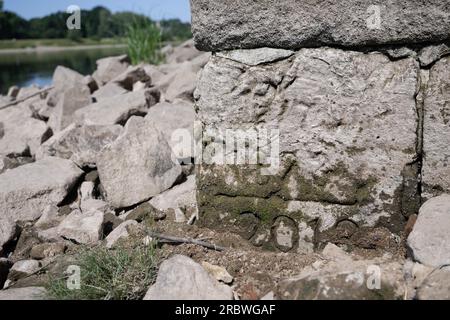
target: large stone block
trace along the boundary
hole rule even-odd
[[[424,153],[422,173],[422,178],[423,194],[424,198],[430,198],[445,193],[450,193],[450,107],[450,57],[446,57],[438,61],[430,70],[429,79],[426,90],[424,102],[423,146]]]
[[[343,220],[350,221],[358,227],[385,226],[397,234],[403,229],[405,217],[418,211],[421,197],[418,193],[417,132],[419,122],[415,98],[419,80],[418,62],[410,58],[392,62],[386,56],[334,49],[302,49],[274,60],[277,54],[271,50],[265,61],[260,50],[242,50],[226,57],[215,55],[201,73],[195,97],[199,118],[204,125],[203,136],[203,156],[197,177],[199,209],[202,223],[211,227],[235,231],[255,244],[277,248],[283,251],[310,248],[319,233],[334,228]],[[247,153],[254,145],[247,135],[252,129],[261,135],[265,130],[270,131],[271,145],[261,139],[254,149],[259,151],[257,162],[249,162],[249,153],[244,165],[237,163],[244,144]],[[275,149],[276,153],[271,155],[279,158],[279,165],[275,171],[267,171],[261,160]],[[236,145],[223,134],[227,129],[237,134]],[[220,157],[221,153],[232,157],[224,159]],[[257,61],[250,65],[241,61]],[[210,157],[212,149],[216,155]]]
[[[206,51],[216,51],[245,48],[271,47],[288,49],[326,45],[336,45],[348,47],[387,44],[407,44],[442,41],[450,38],[450,5],[449,1],[433,0],[349,0],[345,1],[329,0],[261,0],[257,1],[239,0],[191,0],[192,26],[196,48]]]

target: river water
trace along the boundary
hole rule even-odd
[[[23,87],[35,84],[43,86],[51,84],[53,72],[58,65],[62,65],[77,71],[84,75],[92,74],[96,68],[96,60],[105,57],[126,53],[126,47],[111,47],[107,48],[84,48],[80,50],[46,51],[39,52],[35,51],[31,52],[11,53],[0,53],[0,93],[5,94],[10,86],[17,85]]]

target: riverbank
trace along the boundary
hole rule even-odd
[[[10,54],[31,53],[42,53],[55,52],[68,51],[91,50],[105,49],[120,48],[124,48],[128,45],[124,44],[99,44],[95,45],[89,45],[67,46],[43,46],[31,47],[16,49],[0,49],[0,55],[5,54]]]
[[[60,39],[31,39],[9,40],[0,40],[0,51],[8,50],[16,50],[21,49],[30,50],[40,48],[45,48],[49,47],[54,48],[82,47],[87,46],[93,46],[116,45],[124,45],[126,42],[126,40],[122,38],[107,38],[98,40],[86,38],[86,39],[73,40],[71,39],[62,38]]]

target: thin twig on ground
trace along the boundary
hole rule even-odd
[[[199,240],[188,238],[177,237],[168,235],[161,234],[150,231],[147,232],[150,237],[162,240],[165,240],[170,243],[188,243],[201,246],[217,251],[224,251],[227,249],[226,248],[207,242]]]

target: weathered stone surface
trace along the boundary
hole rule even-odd
[[[23,288],[15,288],[11,289],[3,290],[0,291],[0,300],[46,300],[46,292],[45,288],[41,287],[27,287]]]
[[[66,246],[64,243],[60,242],[58,243],[44,243],[33,246],[30,252],[30,257],[34,259],[40,260],[48,258],[52,258],[59,255],[64,254],[65,250],[66,250]]]
[[[34,155],[39,145],[47,139],[49,135],[49,131],[45,122],[30,117],[32,114],[26,105],[21,105],[1,110],[0,111],[0,155],[5,156],[9,155],[13,157]]]
[[[67,89],[60,95],[59,100],[56,106],[52,110],[48,122],[49,126],[52,128],[53,132],[57,132],[63,130],[76,120],[75,119],[74,115],[76,111],[90,104],[91,104],[90,91],[87,86],[74,86]]]
[[[198,211],[196,197],[196,186],[195,177],[196,176],[192,175],[187,178],[187,181],[179,185],[175,186],[171,189],[164,192],[156,196],[149,201],[151,205],[159,210],[166,212],[170,210],[174,210],[175,216],[175,220],[179,222],[184,222],[185,218],[190,218],[190,216],[194,214],[197,215]]]
[[[34,273],[40,269],[41,265],[38,260],[33,260],[29,259],[31,260],[22,260],[17,262],[11,267],[10,272],[8,276],[8,279],[15,281],[26,276],[28,276]]]
[[[55,205],[48,205],[43,211],[43,212],[39,220],[33,225],[37,228],[45,229],[47,228],[54,227],[59,224],[62,220],[62,215],[59,211],[57,206]]]
[[[113,248],[118,242],[120,240],[125,239],[129,237],[129,228],[133,228],[133,227],[137,228],[139,225],[138,221],[133,220],[129,220],[127,221],[126,221],[121,224],[116,228],[107,236],[105,240],[106,242],[106,247],[109,249]]]
[[[124,94],[129,92],[129,90],[127,90],[122,87],[118,84],[116,83],[110,82],[100,88],[92,94],[93,99],[94,98],[96,102],[100,102],[106,99],[116,96]]]
[[[175,162],[175,157],[163,135],[151,122],[139,117],[132,117],[126,124],[124,132],[115,141],[104,148],[97,159],[97,164],[100,180],[107,193],[107,200],[115,208],[127,207],[142,202],[170,188],[181,174],[181,166]]]
[[[150,108],[145,118],[152,121],[165,137],[175,155],[179,159],[189,159],[189,164],[191,159],[195,156],[194,148],[195,144],[195,136],[196,114],[192,103],[182,100],[176,100],[172,103],[162,102]],[[197,132],[201,132],[200,128]]]
[[[10,156],[12,157],[4,156],[0,156],[0,174],[10,169],[13,169],[23,165],[28,164],[34,162],[34,161],[33,157],[25,156],[27,157],[20,157]]]
[[[204,124],[203,137],[203,158],[195,160],[202,162],[197,179],[201,221],[204,225],[230,230],[239,229],[240,219],[250,212],[255,218],[251,239],[272,230],[272,223],[279,214],[289,217],[299,223],[298,235],[292,234],[293,248],[311,241],[316,227],[321,231],[332,228],[340,218],[349,218],[361,226],[372,226],[381,223],[396,233],[403,231],[404,215],[414,214],[417,209],[412,205],[419,196],[417,184],[416,145],[418,121],[415,97],[418,80],[419,63],[410,58],[393,62],[381,54],[370,54],[334,49],[302,49],[286,60],[255,66],[248,66],[226,58],[213,57],[201,73],[195,96],[199,119]],[[236,164],[239,153],[256,151],[254,140],[244,146],[253,131],[260,134],[260,152],[258,161]],[[267,164],[264,158],[272,159],[273,170],[265,170],[260,164]],[[264,131],[277,129],[270,133],[271,144],[267,145]],[[226,132],[228,128],[236,140],[227,141]],[[234,141],[240,142],[239,149],[234,145]],[[232,155],[224,160],[224,154]],[[253,49],[245,54],[251,56]],[[280,165],[275,161],[279,155]],[[278,138],[279,150],[275,147]],[[268,236],[261,244],[270,240]],[[213,158],[208,154],[216,152]],[[318,220],[319,225],[311,225]]]
[[[419,215],[414,227],[408,238],[408,245],[415,260],[423,264],[436,267],[440,267],[450,263],[450,235],[448,231],[450,227],[450,195],[443,195],[433,198],[427,201],[420,209]]]
[[[248,50],[236,50],[226,51],[215,53],[219,57],[226,58],[243,64],[251,66],[255,66],[266,63],[274,62],[288,58],[296,52],[289,50],[282,49],[264,48],[258,48],[260,49]]]
[[[202,267],[212,276],[218,281],[220,281],[224,283],[229,284],[233,282],[233,277],[229,274],[225,268],[219,266],[213,265],[205,261],[201,263]]]
[[[429,275],[419,289],[417,293],[417,299],[422,300],[450,300],[450,270],[446,269],[439,269],[441,270],[436,270]]]
[[[193,98],[193,93],[196,87],[198,67],[194,65],[190,62],[186,62],[174,65],[170,65],[172,70],[164,75],[155,85],[159,88],[164,92],[163,98],[168,101],[173,101],[178,98],[187,100],[192,102]]]
[[[424,155],[423,162],[422,174],[423,198],[429,198],[444,193],[450,193],[450,128],[449,124],[450,118],[450,79],[448,75],[450,74],[450,57],[446,57],[438,61],[431,69],[424,102],[423,146]]]
[[[276,298],[282,300],[377,300],[382,299],[387,300],[398,299],[402,299],[404,294],[405,282],[403,278],[403,268],[400,262],[393,260],[389,257],[378,258],[371,260],[363,260],[359,257],[350,255],[346,253],[341,249],[329,243],[324,250],[321,259],[317,261],[312,265],[307,267],[296,277],[284,280],[279,283],[276,288],[275,293]]]
[[[78,243],[83,244],[94,244],[100,240],[102,233],[102,228],[104,220],[104,214],[101,212],[96,210],[92,210],[88,212],[81,213],[79,210],[75,210],[62,221],[61,224],[57,227],[58,231],[58,235],[66,239],[72,240]]]
[[[419,56],[419,60],[422,67],[427,67],[438,60],[442,57],[450,54],[450,47],[449,47],[445,44],[439,44],[441,45],[429,46],[424,48],[420,51]]]
[[[448,3],[437,0],[430,0],[426,2],[405,0],[388,2],[367,0],[351,0],[344,3],[333,0],[320,1],[316,0],[301,1],[285,0],[278,1],[270,0],[251,2],[244,0],[227,0],[218,2],[213,0],[191,0],[192,26],[196,48],[205,51],[219,51],[233,49],[267,47],[291,49],[325,45],[356,46],[390,44],[408,44],[426,42],[435,42],[448,39],[450,32],[450,10]]]
[[[57,158],[49,157],[36,162],[19,167],[15,169],[9,170],[0,176],[0,210],[3,216],[13,221],[32,221],[40,217],[46,207],[50,204],[56,205],[63,201],[66,196],[83,172],[71,161]]]
[[[54,72],[53,77],[53,84],[56,89],[65,91],[65,89],[70,87],[79,86],[80,84],[84,84],[84,76],[77,72],[66,67],[62,66],[57,66]]]
[[[187,257],[179,255],[175,255],[161,264],[156,282],[148,291],[144,300],[233,300],[233,294],[231,288],[218,282],[208,274],[208,273],[203,267]]]
[[[158,90],[150,89],[149,90],[133,92],[105,99],[85,107],[79,110],[75,113],[78,120],[89,125],[103,125],[124,124],[132,115],[145,115],[150,107],[159,102],[160,94]]]
[[[168,64],[177,63],[181,63],[186,61],[190,61],[194,59],[200,55],[202,53],[196,49],[194,45],[194,41],[191,39],[174,48],[168,52],[167,56],[166,61]]]
[[[92,76],[100,86],[105,84],[121,74],[126,71],[129,65],[130,61],[127,55],[120,55],[122,56],[110,57],[105,58],[97,60],[97,69]]]
[[[36,155],[36,159],[40,159],[47,156],[55,156],[61,158],[73,160],[79,167],[95,167],[97,155],[104,146],[114,141],[119,136],[123,129],[120,125],[85,125],[73,124],[62,131],[53,136],[41,145]]]

